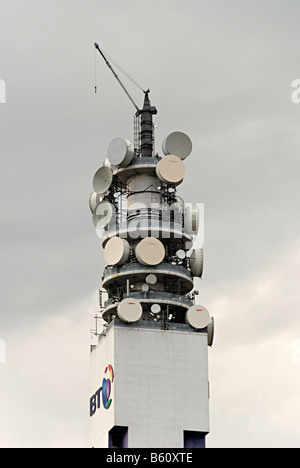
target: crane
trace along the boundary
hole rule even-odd
[[[131,78],[123,71],[126,76],[142,91],[145,95],[143,109],[139,109],[136,103],[118,76],[110,63],[99,46],[98,43],[94,43],[95,48],[99,51],[100,54],[118,82],[134,106],[137,112],[135,116],[137,124],[140,130],[138,133],[137,138],[140,143],[140,147],[141,155],[145,157],[153,157],[154,138],[153,125],[152,119],[153,115],[157,114],[157,109],[151,105],[149,97],[150,89],[144,90]]]
[[[103,52],[100,48],[98,44],[99,43],[94,43],[95,48],[99,51],[100,54],[103,58],[106,64],[111,71],[118,82],[138,112],[140,112],[140,110],[139,108],[130,94],[116,73],[112,66],[108,60],[105,56]],[[151,90],[146,90],[148,91],[143,91],[145,94]]]

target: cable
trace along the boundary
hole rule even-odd
[[[97,53],[95,48],[95,94],[97,94]]]
[[[101,49],[112,63],[127,77],[130,81],[134,84],[144,93],[146,93],[146,91],[123,69],[108,53],[101,47]]]

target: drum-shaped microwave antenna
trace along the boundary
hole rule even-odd
[[[136,255],[137,259],[142,265],[147,266],[154,266],[160,264],[163,260],[165,256],[165,250],[164,246],[161,241],[157,239],[152,237],[148,237],[139,242],[136,247]]]
[[[186,322],[191,326],[194,328],[199,329],[203,329],[207,327],[211,321],[211,318],[209,313],[205,307],[199,305],[195,305],[191,307],[187,310],[186,317]]]
[[[137,321],[141,319],[142,317],[143,311],[141,303],[137,300],[132,298],[126,298],[119,304],[117,309],[117,313],[120,319],[126,323],[132,323]]]
[[[182,160],[186,159],[192,152],[192,143],[189,137],[185,134],[177,131],[170,134],[164,141],[162,146],[163,152],[166,156],[169,155],[174,155],[178,156]]]
[[[108,148],[107,155],[110,164],[113,166],[127,167],[131,162],[133,158],[134,154],[134,147],[131,141],[119,137],[112,140]]]
[[[96,173],[93,180],[93,185],[94,191],[100,194],[104,193],[108,190],[112,183],[113,177],[112,169],[106,166],[102,166]]]
[[[103,201],[97,206],[93,214],[93,222],[96,228],[102,229],[104,228],[112,221],[114,213],[114,209],[112,205],[108,202],[107,201]]]
[[[190,259],[190,268],[192,273],[194,277],[197,277],[202,278],[203,272],[204,258],[203,249],[194,249],[191,254]]]
[[[185,207],[184,218],[184,229],[187,234],[193,235],[197,235],[197,234],[199,230],[200,219],[199,208],[197,205],[190,205],[192,206],[187,206]]]
[[[178,156],[174,155],[169,155],[160,160],[156,168],[156,172],[159,179],[163,182],[170,185],[177,186],[182,182],[185,175],[185,166],[182,160]]]
[[[107,243],[104,250],[104,259],[108,265],[117,266],[124,264],[128,260],[130,252],[130,245],[126,239],[122,239],[118,237],[112,237]]]
[[[104,198],[104,194],[96,193],[98,192],[94,192],[90,195],[89,200],[89,206],[92,213],[94,213],[95,210],[98,205],[102,202]]]

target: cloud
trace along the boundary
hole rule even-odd
[[[86,300],[81,303],[60,311],[60,315],[55,313],[42,320],[33,320],[29,317],[27,325],[21,329],[17,327],[14,333],[7,334],[5,338],[7,350],[7,361],[5,365],[0,366],[1,388],[0,408],[1,406],[0,441],[1,447],[31,447],[35,448],[44,447],[89,447],[89,430],[88,409],[89,387],[89,331],[94,311],[91,306],[91,300]]]
[[[0,337],[7,344],[7,364],[0,366],[1,444],[9,446],[89,446],[88,424],[85,407],[88,391],[88,333],[91,328],[88,295],[102,283],[103,253],[90,218],[88,202],[93,176],[105,157],[108,144],[116,135],[132,139],[134,109],[103,62],[97,62],[98,95],[94,94],[95,68],[93,43],[97,40],[125,70],[146,88],[150,86],[152,104],[157,107],[156,151],[160,152],[163,139],[174,130],[185,131],[193,141],[194,152],[186,161],[187,175],[178,193],[188,202],[203,202],[205,206],[205,275],[200,284],[200,299],[216,319],[216,340],[210,355],[211,383],[211,446],[295,445],[299,439],[297,424],[299,405],[297,376],[298,364],[291,359],[296,351],[292,344],[298,341],[299,216],[299,106],[291,102],[292,82],[299,77],[297,39],[299,35],[299,2],[292,0],[287,4],[281,0],[241,2],[161,0],[145,10],[146,2],[136,0],[107,2],[87,1],[4,1],[0,39],[0,77],[6,81],[7,103],[0,108],[1,164],[0,194],[1,202],[1,296]],[[134,88],[133,92],[139,103],[143,96]]]

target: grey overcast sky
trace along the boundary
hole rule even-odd
[[[7,88],[7,104],[0,104],[1,192],[1,294],[0,339],[6,343],[6,364],[0,364],[0,447],[89,447],[89,355],[90,333],[96,308],[94,293],[99,286],[104,263],[102,250],[91,221],[88,205],[93,176],[105,157],[108,144],[116,135],[132,139],[134,108],[101,59],[96,57],[98,94],[94,95],[95,77],[95,56],[93,43],[97,41],[143,88],[151,88],[151,101],[158,108],[156,148],[160,153],[162,140],[175,129],[187,133],[193,141],[193,153],[186,162],[188,174],[178,193],[188,202],[203,202],[205,206],[205,272],[199,297],[216,321],[215,345],[209,352],[211,433],[207,440],[208,447],[300,447],[300,216],[299,172],[300,168],[300,105],[292,102],[292,82],[300,77],[300,2],[294,0],[153,0],[0,0],[0,79],[5,80]],[[143,94],[124,79],[138,103],[142,104]]]

